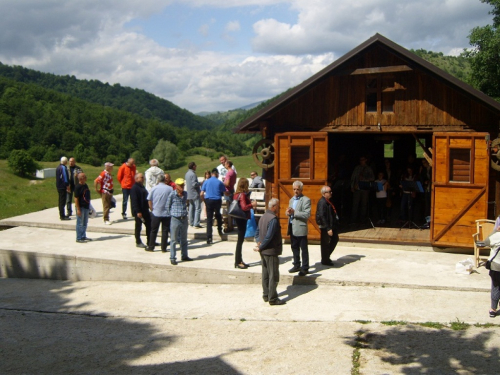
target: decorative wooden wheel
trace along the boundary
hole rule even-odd
[[[272,140],[266,139],[262,139],[254,145],[253,150],[253,159],[257,165],[264,169],[268,169],[274,166],[274,144]]]

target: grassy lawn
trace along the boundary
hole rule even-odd
[[[0,160],[0,219],[16,216],[57,206],[58,196],[55,184],[55,178],[44,179],[46,180],[22,178],[12,173],[8,166],[7,160]],[[251,170],[255,170],[261,175],[261,169],[254,163],[251,155],[232,158],[238,172],[238,177],[249,177]],[[188,162],[193,161],[197,164],[197,176],[202,177],[204,171],[215,167],[219,164],[218,160],[212,160],[204,156],[196,155],[187,159]],[[88,183],[93,185],[93,181],[104,168],[77,163],[84,170],[88,177]],[[175,170],[169,171],[173,180],[179,177],[184,177],[187,170],[187,164]],[[59,164],[56,162],[39,162],[45,168],[55,168]],[[120,194],[119,184],[116,180],[116,174],[119,166],[115,166],[113,172],[117,194]],[[150,166],[145,164],[138,166],[138,171],[143,172]]]

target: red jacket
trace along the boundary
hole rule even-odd
[[[250,219],[251,215],[250,210],[253,208],[251,202],[246,193],[237,193],[233,195],[233,200],[238,200],[241,208],[245,213],[247,217],[247,219]]]
[[[130,167],[125,163],[119,168],[117,175],[117,178],[121,185],[122,189],[131,189],[135,182],[136,166],[134,165]]]

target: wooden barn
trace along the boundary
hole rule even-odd
[[[490,166],[497,150],[500,122],[500,103],[436,67],[381,35],[377,34],[298,86],[285,93],[238,126],[237,133],[260,133],[263,139],[254,147],[254,157],[263,170],[266,181],[266,196],[280,199],[280,217],[284,237],[286,233],[286,218],[284,212],[293,193],[292,184],[297,178],[304,183],[304,194],[312,199],[312,213],[309,223],[309,239],[319,239],[319,230],[314,218],[317,201],[321,198],[320,189],[325,183],[333,187],[335,205],[341,217],[341,239],[387,243],[425,244],[440,247],[472,247],[472,235],[476,230],[475,219],[495,218],[500,200],[495,198],[500,192],[496,170]],[[375,193],[371,193],[368,225],[361,227],[348,222],[351,215],[351,173],[361,156],[366,157],[375,175],[390,163],[393,179],[390,196],[385,208],[393,215],[383,226],[377,219],[374,206]],[[422,173],[423,159],[432,167],[430,189],[425,193],[417,186],[412,215],[407,226],[401,227],[398,215],[401,210],[399,180],[410,163],[415,173]]]

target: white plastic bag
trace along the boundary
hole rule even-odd
[[[473,261],[469,258],[466,259],[457,263],[456,264],[456,273],[459,274],[471,274],[473,269]]]
[[[93,204],[89,204],[89,218],[93,218],[92,219],[97,217],[97,213],[95,209],[92,205]]]

